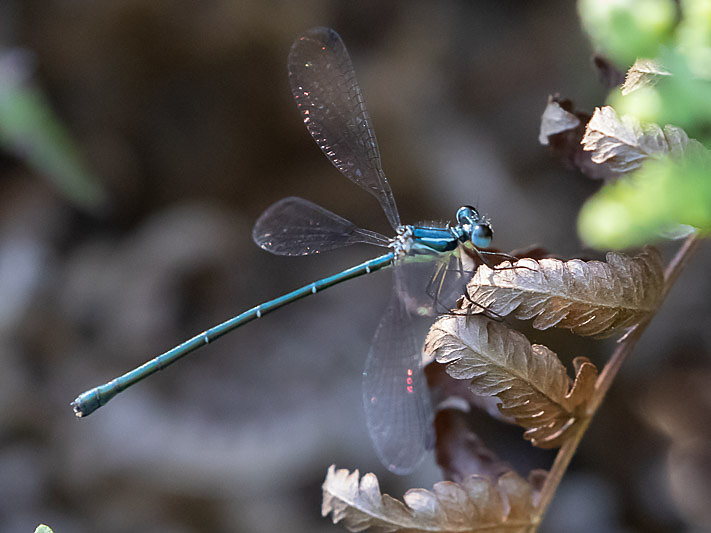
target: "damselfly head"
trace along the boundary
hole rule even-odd
[[[493,231],[488,221],[482,219],[479,223],[474,225],[471,235],[471,240],[473,244],[479,248],[488,248],[493,237]]]
[[[485,218],[481,217],[475,208],[471,206],[463,206],[458,209],[456,216],[457,223],[462,232],[464,240],[469,240],[476,246],[480,248],[487,248],[490,244],[493,237],[493,231],[489,222]]]

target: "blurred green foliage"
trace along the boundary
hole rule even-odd
[[[670,43],[673,37],[673,32],[676,16],[676,5],[672,0],[579,0],[578,7],[583,25],[595,44],[601,48],[608,57],[619,65],[631,65],[637,57],[657,57],[660,46]]]
[[[608,102],[621,115],[632,115],[641,121],[675,125],[684,129],[690,137],[696,138],[708,149],[711,140],[711,0],[681,0],[678,4],[671,0],[579,0],[578,7],[581,20],[595,47],[619,65],[627,68],[638,58],[657,59],[670,74],[624,96],[618,88],[610,94]],[[711,230],[711,183],[708,157],[688,157],[678,161],[660,157],[647,159],[641,168],[606,186],[583,207],[579,220],[579,232],[585,242],[596,248],[622,248],[641,245],[657,240],[680,224],[689,224],[704,232]]]
[[[52,529],[44,524],[41,524],[36,528],[34,533],[53,533]]]
[[[699,228],[711,229],[711,181],[705,164],[696,160],[679,163],[667,157],[647,160],[640,169],[621,179],[604,187],[583,206],[579,218],[580,233],[587,244],[600,249],[611,248],[618,249],[641,245],[657,238],[677,233],[683,235],[683,228],[678,228],[679,224],[685,224]]]
[[[96,212],[103,205],[105,194],[101,184],[88,169],[81,152],[73,140],[71,134],[53,111],[47,98],[39,86],[33,82],[34,64],[31,54],[24,49],[10,49],[0,53],[0,146],[8,152],[23,160],[38,173],[50,179],[72,204],[80,208]]]

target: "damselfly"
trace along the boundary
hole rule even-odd
[[[268,208],[255,223],[253,238],[260,247],[274,254],[293,256],[313,254],[357,243],[365,243],[390,249],[385,254],[252,308],[206,331],[116,379],[81,394],[72,404],[77,417],[88,415],[125,389],[230,331],[287,304],[349,279],[392,266],[394,281],[390,302],[374,336],[363,374],[363,399],[368,430],[379,457],[387,468],[398,474],[408,473],[418,465],[432,441],[432,410],[423,371],[421,347],[412,328],[413,316],[433,314],[436,299],[442,302],[462,289],[462,247],[468,247],[475,253],[491,244],[492,232],[489,223],[471,206],[460,207],[454,225],[402,225],[391,189],[382,168],[378,146],[346,48],[336,31],[315,27],[296,40],[291,49],[288,62],[291,89],[307,129],[321,149],[341,173],[377,198],[395,232],[393,239],[364,229],[309,201],[294,197],[285,198]],[[421,280],[423,268],[427,270],[429,283]]]

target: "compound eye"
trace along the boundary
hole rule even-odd
[[[472,243],[479,248],[487,248],[491,243],[493,236],[493,232],[490,225],[487,223],[479,223],[474,226],[472,231],[471,238]]]
[[[459,225],[472,224],[476,223],[479,219],[479,215],[475,208],[471,206],[463,206],[458,209],[456,216],[456,220]]]

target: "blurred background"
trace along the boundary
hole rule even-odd
[[[335,27],[347,44],[378,136],[383,160],[404,222],[451,218],[460,204],[473,204],[492,217],[497,247],[506,250],[540,244],[559,257],[601,257],[583,248],[574,232],[578,207],[599,186],[558,163],[537,140],[540,117],[550,93],[560,93],[590,112],[608,93],[598,80],[573,2],[369,1],[153,1],[3,0],[0,4],[0,122],[0,531],[29,532],[42,521],[58,532],[320,532],[344,530],[320,517],[321,485],[329,465],[377,473],[383,490],[399,498],[408,487],[429,487],[442,478],[431,456],[417,473],[404,478],[387,473],[375,456],[365,429],[360,386],[363,363],[390,288],[388,272],[354,280],[254,322],[125,393],[85,420],[76,419],[68,405],[80,392],[112,378],[214,324],[256,304],[375,255],[363,246],[309,258],[278,258],[251,243],[251,224],[268,205],[290,194],[306,197],[367,228],[389,234],[386,220],[374,199],[339,175],[307,134],[290,95],[285,64],[292,40],[316,25]],[[703,249],[685,273],[620,376],[586,436],[541,531],[703,531],[711,522],[711,446],[709,250]],[[477,416],[480,437],[525,476],[531,468],[548,468],[554,455],[523,442],[520,430]],[[547,344],[567,361],[584,354],[601,367],[615,344],[579,339],[565,333],[524,330],[531,341]],[[668,258],[678,243],[662,248]]]

